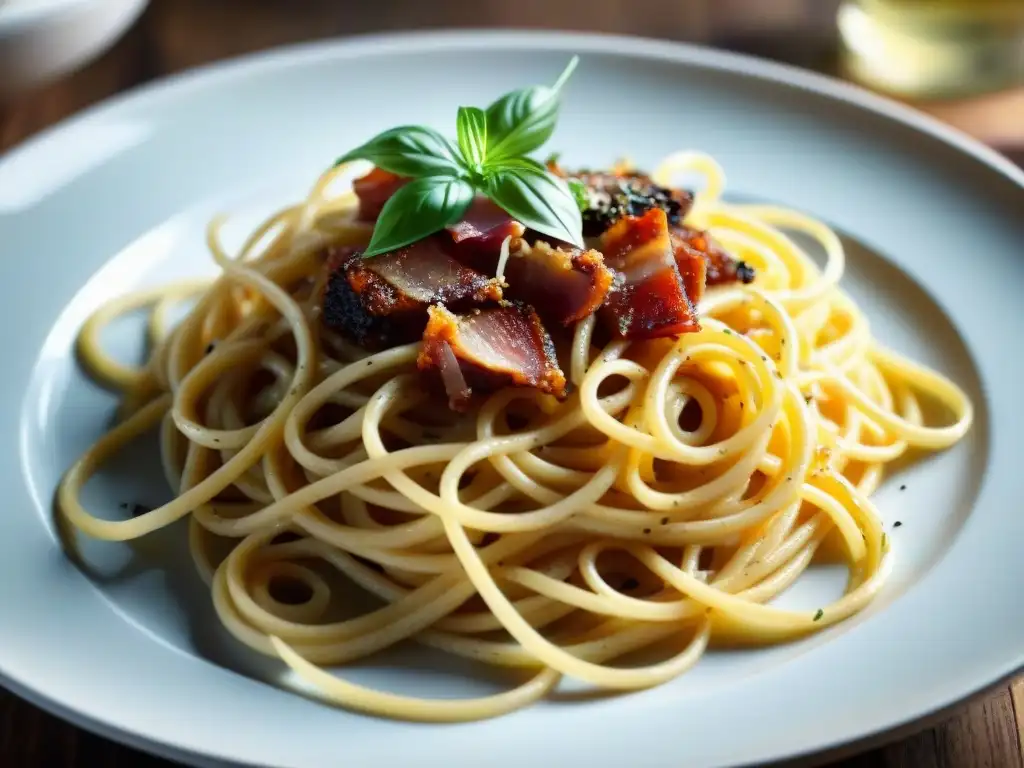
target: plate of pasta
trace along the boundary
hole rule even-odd
[[[916,113],[830,80],[739,56],[647,40],[555,33],[444,32],[321,43],[217,65],[107,103],[0,158],[0,234],[7,271],[0,292],[11,314],[2,415],[8,512],[0,540],[1,682],[77,724],[192,765],[562,765],[577,759],[596,766],[760,764],[879,740],[1014,674],[1024,662],[1021,541],[1019,435],[1016,287],[1024,282],[1024,174],[994,153]]]

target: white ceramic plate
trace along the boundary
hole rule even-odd
[[[1012,674],[1024,661],[1024,557],[1021,378],[1020,294],[1024,279],[1024,175],[997,155],[905,109],[818,77],[742,57],[635,39],[536,33],[436,33],[354,40],[289,50],[214,67],[117,99],[35,139],[0,161],[0,305],[6,309],[0,389],[0,478],[5,492],[0,540],[0,677],[17,692],[78,723],[129,743],[194,763],[301,767],[395,765],[563,766],[577,760],[593,767],[754,764],[827,749],[893,730]],[[129,288],[207,270],[202,227],[216,210],[236,210],[236,236],[272,206],[297,197],[339,153],[384,127],[412,121],[448,128],[459,104],[483,102],[510,88],[551,79],[572,52],[582,55],[553,145],[569,165],[602,165],[627,152],[643,167],[682,146],[709,151],[726,167],[731,193],[796,207],[828,221],[846,236],[850,266],[844,282],[866,309],[879,338],[954,377],[976,401],[978,422],[964,442],[891,478],[877,496],[898,561],[883,597],[861,616],[804,642],[765,650],[710,653],[692,673],[656,690],[610,698],[550,701],[496,721],[446,727],[401,724],[334,710],[280,689],[281,665],[246,654],[215,624],[208,598],[187,562],[180,529],[136,547],[87,543],[88,575],[69,563],[58,548],[51,520],[52,495],[60,474],[111,418],[114,400],[85,381],[72,360],[73,336],[90,309]],[[457,696],[492,689],[478,672],[405,648],[347,672],[355,679],[400,691]],[[141,450],[88,487],[87,503],[114,516],[121,501],[160,502],[167,494],[149,451]],[[825,569],[785,599],[809,608],[841,587],[842,579]],[[137,346],[138,326],[113,331],[108,341],[128,353]]]
[[[40,85],[87,63],[112,45],[132,23],[146,6],[148,0],[0,0],[0,97],[20,90]]]

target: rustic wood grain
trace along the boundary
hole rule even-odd
[[[1018,743],[1024,746],[1024,677],[1016,679],[1010,686],[1011,701],[1017,733]]]
[[[132,29],[111,51],[75,74],[0,107],[0,152],[91,104],[156,77],[226,57],[288,43],[366,32],[437,27],[538,27],[626,33],[717,44],[828,71],[835,41],[832,29],[836,0],[516,0],[376,0],[372,3],[307,0],[155,0]],[[945,722],[892,744],[831,764],[831,768],[1004,768],[1024,768],[1021,745],[1024,735],[1024,677],[957,709]],[[0,688],[0,767],[11,768],[156,768],[172,763],[134,751],[66,724]],[[930,110],[1018,155],[1018,162],[1024,161],[1024,134],[1014,129],[1024,125],[1020,93],[982,98],[980,111],[967,103],[943,105]]]

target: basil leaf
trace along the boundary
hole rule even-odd
[[[481,109],[474,107],[460,107],[457,116],[457,127],[458,143],[464,159],[471,169],[476,170],[485,162],[487,143],[487,134],[486,115]]]
[[[544,144],[554,132],[557,116],[561,88],[576,67],[579,58],[574,56],[553,86],[537,86],[520,89],[507,94],[496,101],[487,110],[487,156],[495,161],[528,154]]]
[[[585,184],[577,179],[570,179],[566,182],[581,212],[587,211],[590,207],[591,202],[589,191]]]
[[[435,130],[421,126],[402,126],[382,132],[372,139],[341,157],[335,165],[357,159],[368,160],[384,170],[403,176],[415,177],[438,176],[458,176],[464,173],[456,158],[456,154],[449,140]]]
[[[583,244],[581,212],[565,181],[543,170],[538,170],[523,163],[494,169],[485,179],[486,193],[491,200],[527,227],[582,248]]]
[[[498,160],[487,164],[485,171],[485,177],[503,171],[515,171],[522,170],[535,173],[548,173],[547,168],[539,162],[529,157],[516,157]]]
[[[462,217],[474,197],[474,189],[468,181],[454,177],[428,176],[411,181],[396,191],[385,204],[377,220],[370,243],[363,255],[368,258],[408,245],[445,228]]]

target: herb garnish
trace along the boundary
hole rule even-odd
[[[432,129],[421,126],[403,126],[389,129],[341,157],[336,164],[360,159],[370,161],[378,167],[413,180],[399,188],[384,205],[363,257],[372,257],[410,244],[456,223],[464,215],[476,194],[483,194],[525,226],[562,241],[583,247],[581,210],[589,204],[585,188],[578,184],[572,186],[527,155],[542,146],[554,133],[561,90],[579,62],[574,56],[553,86],[526,87],[504,95],[484,110],[474,107],[460,107],[457,116],[457,145]]]
[[[585,184],[577,179],[569,179],[567,183],[570,191],[577,205],[581,212],[585,211],[590,207],[591,203],[590,193]]]

